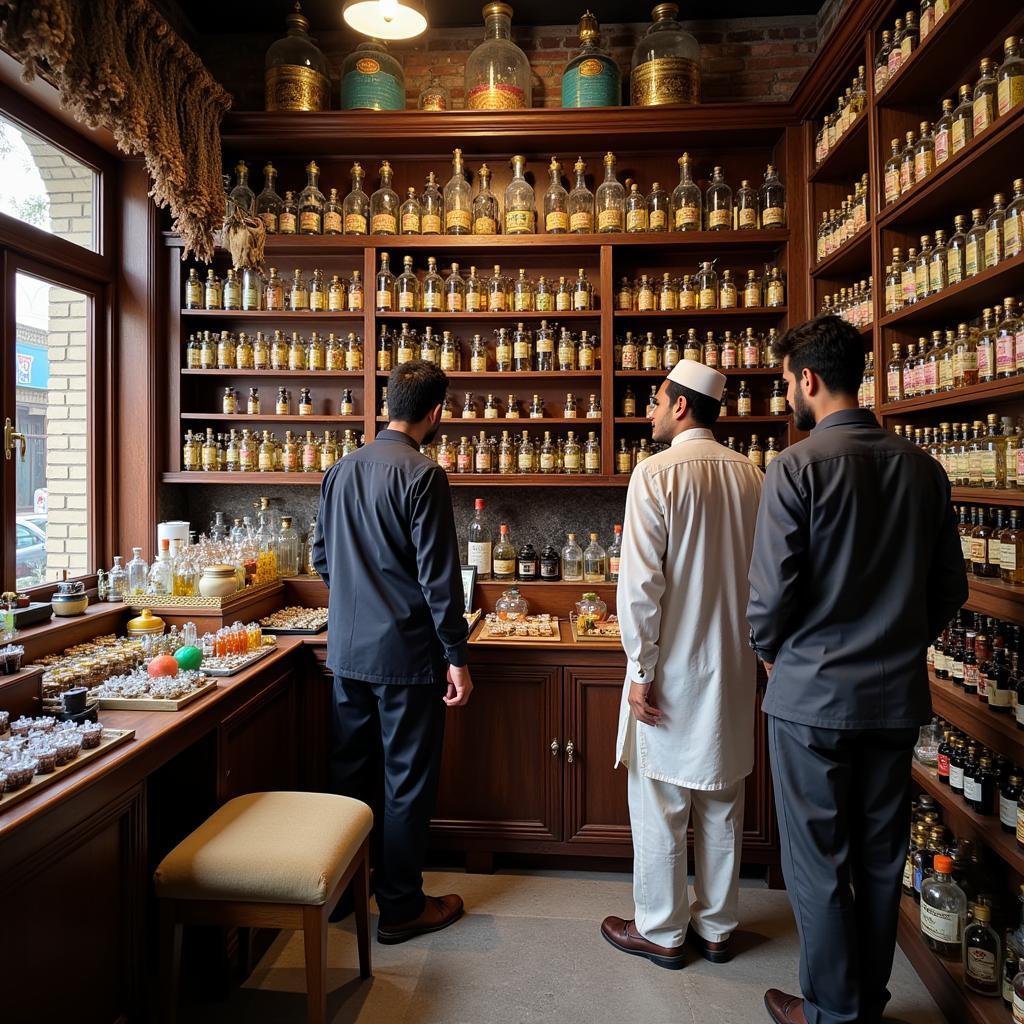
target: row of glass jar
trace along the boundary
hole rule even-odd
[[[742,285],[737,285],[731,270],[725,269],[720,276],[714,268],[714,261],[701,262],[697,274],[674,278],[666,271],[659,283],[655,277],[644,274],[632,281],[623,276],[615,295],[616,311],[654,312],[667,312],[679,310],[706,310],[740,308],[751,308],[755,309],[780,307],[786,305],[786,288],[784,279],[778,267],[765,267],[763,276],[755,269],[748,270]]]
[[[363,436],[346,429],[339,440],[336,431],[327,431],[321,436],[310,430],[302,437],[288,429],[283,442],[270,430],[256,431],[231,429],[228,434],[218,433],[212,427],[206,429],[205,435],[190,430],[185,433],[182,451],[182,467],[184,471],[231,472],[324,472],[344,456],[356,451],[363,443]]]
[[[904,358],[898,344],[894,342],[887,370],[887,397],[892,401],[949,391],[1002,378],[1008,378],[1024,372],[1024,318],[1020,317],[1018,302],[1008,297],[1002,305],[983,309],[980,325],[959,324],[957,330],[933,331],[930,340],[923,337],[916,343],[908,343]]]
[[[238,389],[229,386],[224,389],[222,397],[222,413],[226,415],[237,415],[243,412],[250,416],[258,416],[263,414],[262,402],[258,386],[250,387],[244,407]],[[278,388],[274,406],[274,414],[280,416],[292,415],[292,395],[290,390],[283,386]],[[318,415],[310,388],[301,387],[296,411],[300,417]],[[340,398],[336,405],[336,415],[347,416],[356,415],[356,405],[351,388],[342,389]]]
[[[185,284],[185,308],[195,310],[282,311],[338,313],[363,311],[363,284],[359,270],[353,271],[350,279],[334,273],[328,282],[320,268],[314,269],[308,277],[300,268],[296,268],[290,281],[282,279],[276,267],[269,267],[266,277],[258,268],[248,268],[239,273],[229,268],[224,278],[219,278],[213,268],[208,269],[205,281],[199,278],[197,269],[192,267]]]
[[[1002,192],[994,195],[992,208],[987,215],[982,208],[972,210],[972,225],[967,228],[967,219],[961,214],[954,218],[954,233],[948,240],[943,229],[936,230],[934,243],[929,235],[921,235],[921,249],[908,248],[906,261],[898,247],[893,249],[891,264],[886,267],[886,312],[895,312],[974,276],[1024,252],[1024,179],[1015,179],[1013,200],[1007,208]]]
[[[260,330],[252,335],[243,331],[236,334],[227,330],[219,332],[203,331],[190,336],[186,346],[186,366],[190,369],[202,369],[356,371],[363,370],[363,341],[352,331],[343,340],[331,332],[326,337],[315,331],[306,336],[294,331],[287,335],[282,330],[274,330],[269,336]]]
[[[866,105],[866,88],[865,67],[861,64],[849,87],[838,99],[836,110],[824,116],[820,130],[816,133],[814,145],[815,165],[821,164],[844,136]]]
[[[438,313],[487,312],[582,312],[595,310],[597,304],[593,286],[584,268],[579,268],[575,279],[559,276],[557,280],[541,275],[536,283],[522,267],[515,278],[503,273],[500,265],[494,265],[491,277],[479,278],[475,266],[471,266],[467,278],[461,275],[458,263],[451,263],[447,278],[438,273],[437,260],[433,255],[427,259],[428,267],[422,281],[413,270],[413,256],[403,256],[403,271],[397,278],[391,271],[389,254],[382,251],[375,286],[375,309],[380,312],[434,312]]]
[[[628,331],[615,344],[615,368],[626,371],[639,370],[649,371],[670,370],[682,358],[696,361],[721,370],[773,368],[780,365],[773,351],[773,346],[778,336],[776,328],[771,328],[767,335],[758,334],[752,326],[735,334],[727,329],[720,339],[709,329],[701,341],[695,328],[688,329],[685,339],[681,345],[671,328],[666,330],[659,341],[654,332],[648,331],[641,337]]]
[[[979,79],[975,85],[960,85],[958,105],[951,98],[943,99],[940,118],[933,126],[927,121],[921,122],[919,137],[912,131],[906,132],[904,145],[897,139],[891,139],[891,153],[884,166],[884,203],[888,205],[895,202],[915,185],[923,181],[952,156],[1024,101],[1024,58],[1020,56],[1017,36],[1005,39],[1003,60],[999,67],[994,59],[986,58],[981,61]]]
[[[989,413],[985,422],[978,420],[960,423],[943,422],[937,427],[916,428],[895,426],[894,431],[928,452],[941,464],[953,486],[993,489],[1018,489],[1024,482],[1024,423],[1012,417]]]
[[[818,227],[816,237],[816,258],[819,263],[836,252],[867,225],[869,212],[868,176],[865,171],[860,181],[854,184],[854,192],[841,202],[838,210],[834,208],[822,211],[821,222]]]
[[[948,9],[948,0],[939,0],[941,13],[937,13],[934,4],[929,3],[927,12],[922,4],[920,28],[916,13],[912,10],[906,12],[904,18],[895,18],[893,30],[882,30],[874,65],[874,90],[877,96],[883,90],[889,81],[931,31],[936,21],[944,15]]]
[[[560,161],[553,157],[548,168],[549,180],[538,215],[535,192],[525,175],[526,157],[519,155],[510,158],[513,176],[505,190],[503,206],[490,188],[491,172],[485,163],[478,171],[478,190],[475,197],[466,178],[461,149],[454,150],[451,177],[442,191],[433,172],[429,173],[421,196],[410,185],[404,201],[392,186],[393,169],[386,159],[380,166],[380,187],[368,196],[363,189],[364,172],[359,163],[352,165],[350,193],[339,202],[338,190],[332,187],[326,200],[318,184],[320,169],[314,160],[307,165],[307,185],[297,196],[289,190],[282,201],[275,189],[277,172],[269,162],[264,169],[264,190],[257,196],[248,185],[248,168],[243,160],[235,167],[239,182],[231,192],[228,203],[260,218],[269,234],[424,235],[565,234],[569,233],[776,229],[786,227],[786,190],[773,165],[769,165],[759,189],[744,179],[735,194],[717,165],[705,191],[696,183],[688,153],[679,157],[680,181],[671,193],[655,181],[649,195],[640,190],[639,183],[628,179],[625,187],[616,177],[616,157],[609,151],[604,158],[604,179],[593,193],[586,184],[586,164],[580,156],[574,165],[575,183],[570,191],[563,187]]]
[[[532,436],[525,430],[515,437],[507,430],[503,430],[500,437],[494,434],[488,435],[483,431],[473,438],[461,437],[458,442],[443,434],[435,441],[421,447],[421,451],[449,473],[458,474],[470,473],[487,474],[601,475],[602,458],[599,435],[589,431],[585,440],[581,440],[574,431],[568,431],[564,437],[553,437],[551,431],[544,431],[542,437]]]
[[[873,321],[873,277],[848,287],[842,287],[836,292],[824,296],[819,311],[819,315],[835,315],[858,328],[867,328]]]

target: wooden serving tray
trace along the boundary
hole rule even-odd
[[[209,667],[208,663],[201,664],[200,670],[209,676],[218,677],[225,677],[237,674],[268,655],[278,650],[276,643],[272,645],[268,644],[246,655],[245,660],[234,668],[227,668]]]
[[[129,710],[152,711],[178,711],[215,689],[218,685],[216,679],[211,679],[206,683],[194,691],[180,698],[174,699],[97,697],[100,710]]]
[[[133,729],[116,729],[104,728],[99,747],[81,751],[75,759],[62,766],[56,767],[54,771],[47,775],[36,775],[28,784],[17,790],[0,795],[0,812],[17,803],[34,795],[50,784],[63,779],[68,774],[73,772],[86,763],[106,753],[112,748],[134,739],[135,733]]]
[[[570,620],[572,635],[575,642],[580,643],[592,643],[610,645],[621,647],[621,633],[613,635],[587,634],[582,634],[577,632],[576,620],[573,616]]]
[[[547,634],[515,635],[492,635],[489,630],[489,623],[485,620],[481,629],[476,638],[476,642],[482,642],[502,644],[515,643],[561,643],[561,636],[557,618],[552,617],[550,623],[551,633]]]

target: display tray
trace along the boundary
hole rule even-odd
[[[572,635],[575,642],[582,643],[595,643],[621,647],[621,634],[618,623],[614,623],[615,631],[608,633],[601,633],[591,634],[577,632],[577,618],[571,615],[570,620]]]
[[[506,635],[502,634],[494,634],[490,632],[490,623],[485,620],[475,642],[493,643],[500,644],[532,642],[547,643],[558,643],[562,641],[557,618],[553,616],[543,627],[536,623],[531,624],[536,627],[536,632]]]
[[[47,786],[66,777],[88,762],[104,754],[114,747],[118,746],[134,738],[135,733],[133,729],[110,729],[104,728],[99,746],[93,749],[80,752],[76,758],[67,764],[56,767],[51,774],[34,776],[28,784],[12,792],[0,794],[0,812],[21,801],[35,795]]]
[[[257,585],[249,586],[224,597],[211,597],[195,596],[187,597],[168,595],[149,595],[142,598],[133,598],[125,604],[133,610],[140,611],[147,608],[157,614],[162,610],[216,609],[229,608],[235,604],[248,601],[281,586],[279,579]]]
[[[47,602],[31,602],[27,607],[13,609],[14,622],[17,629],[26,629],[34,625],[49,621],[53,613],[51,604]]]
[[[97,697],[100,710],[130,710],[171,712],[178,711],[211,692],[218,685],[215,679],[210,679],[207,683],[190,693],[180,698],[172,699],[148,698],[131,698]]]
[[[468,629],[471,630],[481,618],[482,614],[482,609],[477,609],[472,612],[465,612],[464,614],[467,624]]]
[[[241,672],[268,655],[278,650],[277,644],[263,646],[258,650],[248,653],[241,662],[232,667],[217,667],[212,664],[218,659],[204,660],[199,669],[207,675],[217,677],[227,677]]]
[[[327,627],[327,622],[322,627],[316,628],[298,628],[265,626],[261,626],[261,629],[264,634],[279,636],[286,636],[290,635],[301,636],[311,636],[318,635],[326,631]]]

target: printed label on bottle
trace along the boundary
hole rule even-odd
[[[913,867],[909,854],[905,861],[903,876],[903,885],[905,889],[911,889],[913,886]]]
[[[751,415],[751,400],[748,396],[742,398],[738,398],[737,403],[737,415]]]
[[[507,234],[522,234],[529,233],[532,229],[532,211],[526,210],[507,210],[505,217],[505,229]]]
[[[731,211],[727,209],[718,209],[708,211],[708,229],[731,228],[732,224],[732,220]]]
[[[966,136],[966,128],[967,122],[965,118],[953,122],[951,133],[951,148],[953,153],[957,152],[965,146],[967,141]]]
[[[403,234],[418,234],[421,230],[421,220],[419,215],[414,212],[402,213],[401,222],[401,229]]]
[[[979,260],[980,253],[977,241],[974,238],[967,241],[966,250],[966,273],[968,277],[976,275],[981,268]]]
[[[772,228],[783,227],[785,224],[785,209],[782,207],[773,207],[769,206],[762,213],[761,219],[763,228]]]
[[[935,292],[941,290],[943,286],[942,277],[942,264],[936,260],[929,263],[928,278],[928,290]]]
[[[344,217],[344,229],[346,234],[366,234],[367,230],[367,220],[364,214],[350,213]]]
[[[899,170],[895,168],[891,168],[885,172],[884,185],[885,200],[887,204],[897,201],[900,194],[900,179]]]
[[[930,149],[922,152],[915,154],[914,168],[915,182],[920,182],[932,172],[934,168],[933,163],[933,155]]]
[[[342,229],[342,217],[339,211],[333,210],[328,210],[324,216],[324,229],[326,233],[341,233]]]
[[[1003,117],[1008,111],[1024,100],[1024,75],[1017,74],[1000,81],[997,86],[998,106],[998,114]]]
[[[985,564],[988,560],[988,545],[985,538],[970,538],[970,546],[971,560],[980,564]]]
[[[587,470],[600,470],[600,454],[596,452],[586,452],[584,458],[584,465]]]
[[[980,452],[979,457],[982,481],[991,486],[995,485],[997,470],[997,456],[995,451]],[[999,541],[992,541],[990,547],[995,548]],[[993,562],[998,560],[993,557]]]
[[[585,233],[590,233],[593,229],[593,216],[591,212],[586,211],[572,213],[570,217],[570,229],[572,232]]]
[[[377,290],[376,297],[377,308],[380,310],[390,310],[392,307],[392,292],[388,289]]]
[[[1024,997],[1019,996],[1014,990],[1012,1006],[1012,1014],[1013,1024],[1024,1024]],[[1018,832],[1018,840],[1020,840],[1020,836]]]
[[[656,209],[649,212],[649,228],[651,232],[667,230],[667,212],[663,209]]]
[[[757,228],[757,212],[755,208],[747,207],[743,207],[738,210],[738,226],[741,228]]]
[[[991,93],[984,93],[973,100],[973,130],[975,137],[990,125],[994,119],[993,98]]]
[[[630,232],[642,232],[647,230],[648,226],[647,212],[644,210],[635,209],[627,211],[626,220],[626,229]]]
[[[944,777],[948,780],[950,768],[948,755],[939,754],[937,758],[937,771],[940,778]],[[939,670],[938,659],[938,654],[936,657],[936,669]]]
[[[561,86],[563,108],[574,108],[616,106],[619,102],[620,80],[618,68],[606,59],[589,58],[584,60],[577,66],[568,68],[563,74]]]
[[[770,415],[785,415],[786,411],[786,399],[783,397],[773,397],[770,401]]]
[[[970,802],[979,802],[982,798],[982,788],[978,780],[972,777],[965,776],[963,790],[964,799]],[[965,685],[967,681],[965,676]],[[977,677],[975,676],[975,682]]]
[[[423,234],[440,234],[442,230],[440,215],[435,213],[430,214],[424,213],[421,218],[421,229]]]
[[[964,777],[963,768],[950,763],[949,782],[952,789],[962,792],[964,787]]]
[[[405,108],[405,95],[404,84],[396,77],[383,71],[378,61],[371,58],[363,58],[357,62],[355,68],[344,76],[341,85],[341,109],[400,110]]]
[[[513,346],[513,354],[515,359],[520,360],[528,360],[530,357],[530,345],[528,341],[516,341]]]
[[[1007,259],[1020,254],[1021,250],[1021,235],[1019,226],[1023,216],[1007,217],[1004,223],[1003,231],[1004,237],[1004,254]]]
[[[941,910],[928,905],[923,898],[920,905],[920,919],[922,932],[935,941],[946,943],[958,943],[961,938],[961,915],[954,911]]]
[[[397,222],[395,215],[387,213],[374,214],[371,221],[371,230],[373,234],[396,234]]]
[[[950,285],[962,282],[962,276],[960,250],[950,250],[947,254],[947,278]]]
[[[590,303],[590,294],[585,290],[578,290],[574,292],[573,307],[575,311],[585,311],[589,309]]]
[[[676,229],[681,231],[698,230],[700,221],[699,208],[691,205],[678,207],[675,212],[675,225]]]
[[[622,227],[622,211],[618,209],[607,209],[599,212],[598,217],[598,227],[599,231],[621,231]]]
[[[943,128],[937,132],[934,139],[935,155],[936,164],[942,164],[949,158],[950,133],[948,128]]]
[[[447,293],[447,306],[449,312],[463,312],[464,300],[463,295],[459,292],[456,291]]]
[[[717,303],[717,298],[716,289],[712,288],[702,288],[699,292],[699,309],[712,309],[716,307]]]
[[[307,211],[301,211],[299,219],[300,232],[305,233],[319,234],[321,231],[321,214],[317,211]]]
[[[985,692],[990,706],[1001,707],[1011,707],[1011,693],[1009,689],[996,686],[995,681],[989,679],[985,688]]]
[[[997,966],[995,954],[986,950],[972,947],[965,950],[965,969],[967,974],[980,982],[993,983],[997,980]]]
[[[547,213],[545,220],[545,230],[548,232],[563,232],[568,230],[569,226],[569,219],[568,214],[564,211],[554,211]]]

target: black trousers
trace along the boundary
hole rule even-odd
[[[429,825],[436,799],[445,719],[442,683],[410,685],[379,684],[335,676],[330,774],[333,791],[365,801],[374,809],[375,890],[382,925],[400,924],[418,916],[424,908],[422,875]]]
[[[890,996],[887,987],[892,968],[903,870],[909,841],[911,756],[918,729],[837,730],[811,727],[768,716],[768,739],[780,831],[783,870],[800,937],[800,978],[807,1024],[878,1024]]]

